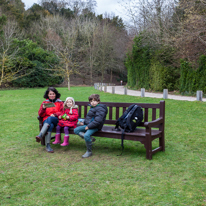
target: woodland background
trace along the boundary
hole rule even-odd
[[[70,83],[92,85],[95,81],[115,83],[121,80],[127,83],[128,87],[137,88],[144,88],[148,90],[161,91],[166,88],[171,91],[177,90],[185,94],[195,93],[198,89],[206,93],[206,35],[205,31],[206,21],[206,0],[200,0],[123,0],[119,3],[125,11],[126,21],[121,17],[106,13],[101,15],[95,15],[96,0],[72,0],[68,1],[62,0],[43,0],[39,3],[26,10],[21,0],[0,0],[0,87],[42,87],[50,85],[58,85],[66,82],[70,89]]]

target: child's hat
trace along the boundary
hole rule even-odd
[[[72,100],[73,104],[71,108],[70,107],[70,112],[68,113],[72,114],[72,108],[76,108],[75,105],[75,103],[74,98],[70,97],[67,97],[64,103],[64,106],[66,106],[67,99],[68,101],[69,99]]]
[[[73,103],[73,107],[75,105],[75,101],[73,97],[67,97],[65,101],[66,103],[67,101],[67,100],[71,99]]]

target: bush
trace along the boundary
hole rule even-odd
[[[205,94],[206,90],[206,57],[205,55],[201,55],[199,61],[199,66],[197,70],[196,71],[189,62],[185,60],[181,60],[181,65],[180,69],[181,73],[180,80],[180,92],[185,93],[194,93],[198,90],[202,90]]]
[[[161,91],[166,88],[170,91],[178,89],[179,77],[179,69],[172,66],[174,62],[173,56],[174,50],[170,47],[163,47],[160,49],[153,50],[142,41],[141,34],[140,36],[134,38],[134,43],[132,53],[127,55],[126,63],[125,64],[128,71],[128,86],[132,87],[141,88],[151,89],[157,91]]]
[[[30,40],[26,39],[28,40],[21,40],[23,41],[16,40],[14,45],[20,48],[17,55],[17,59],[16,61],[11,63],[15,67],[17,68],[22,67],[22,68],[26,67],[26,73],[20,73],[21,77],[13,81],[12,82],[13,86],[18,87],[41,87],[50,86],[55,84],[59,84],[63,81],[63,77],[55,76],[55,70],[51,69],[51,67],[53,68],[59,64],[59,60],[55,54],[51,52],[45,50],[40,47],[35,43]]]
[[[133,49],[131,54],[128,53],[127,56],[125,63],[128,73],[128,86],[132,87],[143,88],[149,89],[149,77],[150,59],[151,59],[150,54],[150,48],[147,46],[143,46],[142,43],[142,38],[140,34],[139,36],[138,36],[134,38],[134,42]]]

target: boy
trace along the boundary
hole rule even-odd
[[[84,121],[85,122],[80,124],[83,126],[80,126],[74,129],[74,133],[85,139],[87,150],[85,154],[81,156],[84,158],[90,157],[92,154],[92,146],[91,135],[95,133],[97,131],[102,129],[108,110],[106,105],[100,104],[100,96],[97,94],[93,94],[89,96],[89,100],[91,108],[87,114],[86,117]]]

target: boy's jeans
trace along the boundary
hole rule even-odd
[[[79,126],[74,129],[74,133],[78,135],[79,135],[79,132],[85,132],[84,138],[86,142],[91,142],[91,138],[90,140],[91,135],[95,133],[97,130],[98,132],[98,128],[91,129],[85,130],[85,129],[87,125],[82,125],[84,126]]]

